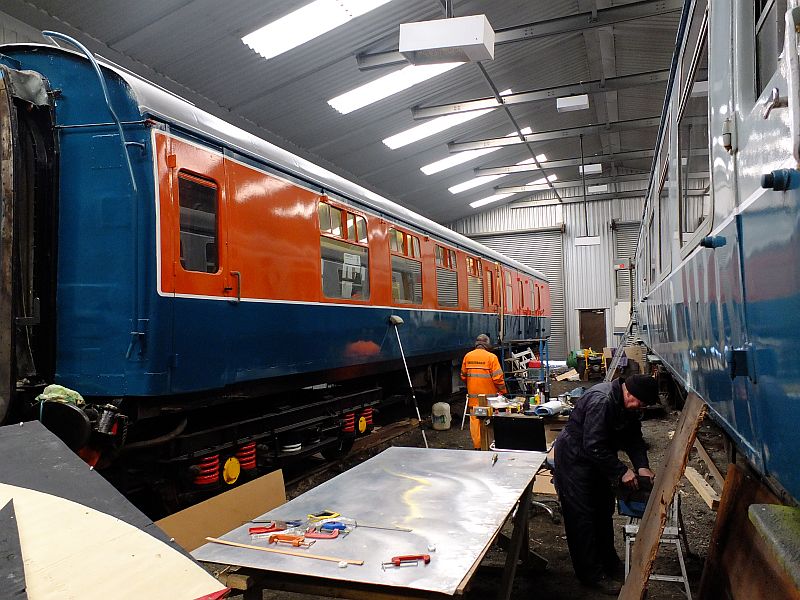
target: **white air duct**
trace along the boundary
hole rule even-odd
[[[411,64],[418,65],[457,62],[472,62],[493,59],[495,34],[485,14],[411,23],[400,24],[399,51]]]

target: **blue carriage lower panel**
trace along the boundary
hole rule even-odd
[[[395,330],[389,323],[390,315],[399,315],[405,323],[399,327],[400,338],[405,355],[410,362],[426,356],[456,355],[470,348],[477,334],[487,332],[493,337],[497,327],[495,314],[423,310],[409,308],[272,302],[233,302],[175,298],[174,354],[170,393],[183,393],[293,375],[327,372],[367,365],[377,365],[400,360],[401,355]]]
[[[748,351],[752,357],[756,380],[753,388],[761,434],[761,440],[766,472],[775,479],[796,499],[800,499],[800,471],[797,467],[796,455],[800,442],[798,415],[800,411],[800,361],[797,356],[798,334],[800,330],[800,195],[798,189],[783,193],[765,191],[746,205],[738,218],[742,239],[749,338]]]

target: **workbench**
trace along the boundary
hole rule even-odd
[[[344,569],[337,563],[209,543],[191,553],[201,562],[242,567],[237,573],[250,576],[255,583],[252,597],[261,597],[261,587],[348,598],[447,598],[463,594],[481,561],[518,504],[498,598],[508,599],[519,558],[528,557],[528,512],[533,478],[547,455],[540,452],[497,453],[493,453],[458,450],[393,447],[258,518],[258,520],[295,520],[329,509],[363,524],[412,529],[407,531],[356,526],[347,536],[318,541],[308,549],[279,546],[292,551],[364,561],[363,565],[347,565]],[[251,540],[248,523],[221,536],[225,540],[274,548],[266,539]],[[431,563],[397,567],[380,565],[395,556],[429,554]]]

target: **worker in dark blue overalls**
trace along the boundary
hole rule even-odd
[[[631,489],[638,488],[637,474],[652,479],[655,474],[650,470],[638,412],[643,406],[658,403],[658,388],[656,380],[646,375],[634,375],[629,378],[600,383],[589,389],[577,400],[568,422],[556,441],[554,480],[561,505],[569,550],[575,572],[581,583],[616,597],[621,587],[614,579],[623,580],[624,569],[614,547],[613,516],[615,504],[615,487],[621,486]],[[633,470],[617,458],[619,449],[625,451],[633,465]]]

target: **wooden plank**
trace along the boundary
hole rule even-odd
[[[556,380],[558,381],[562,381],[568,379],[572,377],[577,377],[579,376],[578,372],[574,369],[572,369],[560,375],[556,376]]]
[[[241,548],[296,557],[333,562],[344,562],[355,565],[363,565],[364,560],[354,560],[325,555],[320,555],[296,551],[279,549],[240,543],[211,537],[207,537],[205,541],[209,542]]]
[[[753,504],[781,504],[779,498],[754,476],[735,464],[729,464],[725,483],[699,588],[698,598],[709,600],[724,598],[732,600],[776,599],[787,600],[800,600],[800,591],[783,566],[776,560],[764,541],[748,518],[748,508]]]
[[[719,503],[720,497],[710,485],[706,481],[703,476],[692,467],[686,467],[684,474],[686,478],[693,486],[707,505],[713,510],[717,510]]]
[[[704,403],[695,393],[690,393],[683,408],[678,426],[665,455],[664,461],[658,470],[654,488],[639,527],[639,531],[632,549],[631,569],[619,596],[619,600],[639,600],[643,598],[659,545],[660,540],[666,521],[668,508],[673,499],[675,491],[686,466],[691,448],[696,437],[697,430],[707,409]]]
[[[696,439],[693,447],[697,450],[698,454],[719,486],[720,490],[722,490],[724,486],[724,478],[706,450],[698,439]]]

